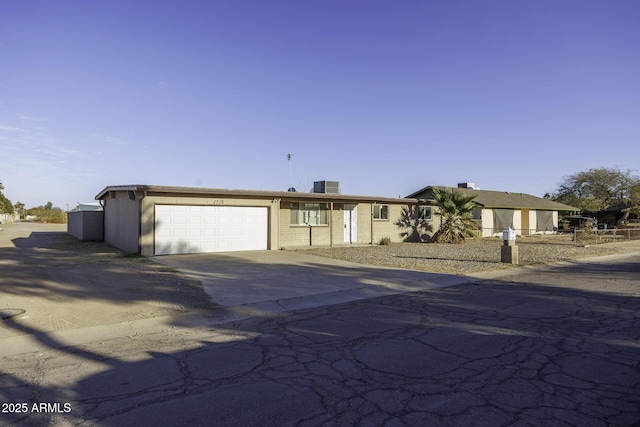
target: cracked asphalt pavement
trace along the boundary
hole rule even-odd
[[[1,425],[91,426],[176,425],[301,426],[631,426],[640,424],[640,256],[636,254],[569,263],[562,266],[525,270],[509,276],[453,286],[217,324],[199,323],[169,326],[161,330],[72,346],[59,348],[53,336],[39,337],[49,345],[47,350],[4,356],[0,361],[0,401],[7,410],[6,403],[28,403],[25,412],[0,413]],[[44,402],[54,406],[32,406]]]
[[[2,358],[1,402],[47,402],[70,403],[70,413],[1,414],[4,425],[96,425],[100,426],[153,425],[330,425],[631,426],[640,424],[640,297],[638,256],[606,262],[592,262],[510,276],[505,280],[490,280],[415,293],[390,296],[264,318],[248,319],[216,327],[172,328],[150,334]]]

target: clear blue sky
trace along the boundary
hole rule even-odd
[[[523,192],[541,196],[554,190],[565,175],[591,168],[616,166],[638,172],[640,164],[640,0],[559,0],[279,1],[208,0],[204,1],[33,1],[3,0],[0,4],[0,175],[6,197],[33,207],[50,201],[62,208],[91,200],[107,185],[146,184],[285,191],[289,186],[288,152],[293,154],[293,185],[300,190],[310,190],[314,180],[339,180],[343,194],[404,196],[427,185],[450,185],[471,180],[483,189]]]

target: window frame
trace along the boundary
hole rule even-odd
[[[418,216],[418,220],[421,221],[432,221],[433,217],[433,207],[431,206],[419,206]],[[428,212],[428,215],[424,215],[425,212]]]
[[[289,226],[329,226],[329,207],[327,202],[290,202],[289,211],[290,209],[290,217]],[[313,222],[308,221],[313,217],[317,220]]]
[[[373,207],[372,217],[374,221],[388,221],[389,219],[389,215],[390,205],[388,204],[374,204]],[[382,214],[384,213],[385,215]]]

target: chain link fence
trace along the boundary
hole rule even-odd
[[[629,228],[619,228],[596,230],[587,229],[573,230],[573,241],[575,245],[590,244],[602,244],[616,242],[635,240],[640,240],[640,227],[631,227]]]
[[[515,229],[518,241],[537,243],[559,243],[579,245],[603,244],[610,243],[634,240],[640,240],[640,224],[623,228],[599,229],[576,229],[564,231],[538,231],[530,229]],[[502,239],[502,231],[491,229],[480,228],[478,231],[478,237],[482,236],[484,232],[489,231],[493,237],[488,237],[489,239],[496,238]]]

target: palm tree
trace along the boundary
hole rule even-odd
[[[440,243],[463,243],[467,237],[475,237],[474,231],[477,230],[477,226],[473,219],[472,213],[476,206],[473,202],[476,196],[466,196],[462,193],[454,189],[445,189],[433,188],[434,198],[439,209],[441,217],[441,224],[439,230],[432,236],[432,241]]]

